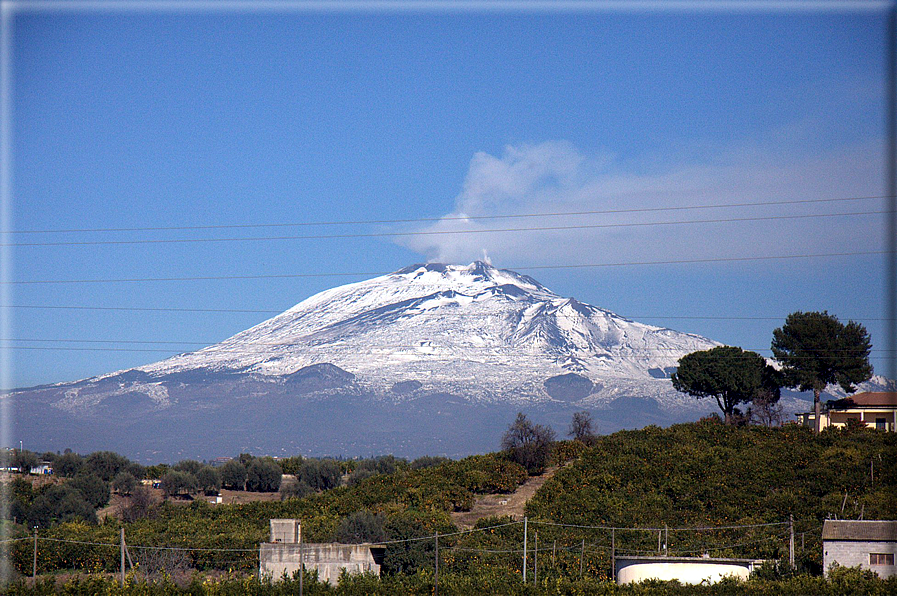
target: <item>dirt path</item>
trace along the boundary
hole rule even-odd
[[[525,504],[545,482],[553,476],[558,468],[554,466],[546,469],[542,475],[530,477],[511,494],[490,494],[479,497],[470,511],[464,512],[455,512],[451,514],[453,522],[460,528],[465,529],[472,528],[479,519],[489,516],[502,516],[509,515],[516,519],[523,519]]]

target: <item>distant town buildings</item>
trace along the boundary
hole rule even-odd
[[[897,567],[894,562],[897,557],[897,521],[879,521],[825,520],[822,535],[823,545],[823,561],[825,573],[828,574],[833,564],[845,567],[859,567],[873,571],[883,578],[897,575]]]
[[[890,432],[897,432],[897,392],[862,392],[846,398],[826,403],[820,417],[821,423],[819,428],[824,429],[828,427],[842,428],[851,420],[861,423],[867,427]],[[805,426],[815,428],[815,414],[811,412],[797,414],[799,422]]]

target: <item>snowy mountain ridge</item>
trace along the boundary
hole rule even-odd
[[[477,261],[467,266],[434,264],[414,265],[390,274],[330,289],[313,296],[282,313],[217,344],[135,369],[154,376],[174,374],[198,368],[270,376],[289,375],[307,366],[328,363],[355,374],[358,382],[377,392],[387,391],[397,383],[416,382],[428,389],[463,393],[474,398],[498,399],[510,392],[527,399],[546,397],[541,381],[572,372],[593,381],[598,394],[614,395],[625,388],[630,395],[635,385],[646,385],[647,395],[676,397],[669,382],[656,372],[675,366],[681,355],[720,344],[702,337],[631,321],[604,309],[559,296],[527,276]]]

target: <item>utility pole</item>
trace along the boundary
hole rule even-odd
[[[789,562],[792,569],[794,568],[794,550],[795,542],[794,529],[793,514],[789,514],[789,528],[790,532],[789,549]]]
[[[300,572],[299,576],[300,582],[300,596],[304,596],[304,557],[302,539],[302,525],[300,521],[299,525],[297,541],[298,543],[300,566]]]
[[[38,527],[34,525],[33,557],[33,567],[32,578],[34,579],[36,578],[37,564],[37,545],[38,539],[37,535],[38,531]]]
[[[120,531],[120,576],[121,586],[124,587],[125,581],[125,531],[123,526]]]
[[[524,585],[526,583],[527,565],[527,530],[528,520],[526,516],[524,518],[524,534],[523,557],[523,571],[522,576]]]
[[[438,530],[435,535],[435,589],[434,596],[438,596],[438,590],[439,568],[439,535]]]

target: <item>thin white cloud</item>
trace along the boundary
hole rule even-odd
[[[468,233],[472,230],[604,225],[875,211],[883,209],[881,200],[738,208],[505,219],[475,219],[492,216],[712,205],[754,202],[873,196],[882,193],[881,151],[872,144],[822,156],[799,155],[763,146],[746,146],[714,151],[704,162],[693,159],[665,165],[657,159],[628,164],[605,155],[588,155],[563,140],[543,143],[507,146],[499,157],[481,151],[473,156],[454,209],[438,222],[415,229],[421,232],[449,232],[405,237],[399,242],[437,262],[468,262],[487,254],[499,265],[567,264],[773,255],[845,250],[876,250],[883,244],[883,215],[874,215],[693,224],[553,230],[524,229],[512,232]]]

